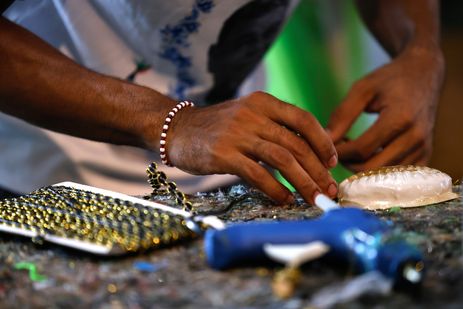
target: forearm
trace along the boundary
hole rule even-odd
[[[175,103],[173,100],[153,90],[93,72],[78,65],[28,31],[2,18],[0,22],[0,94],[0,111],[23,119],[29,122],[45,128],[81,137],[99,141],[143,147],[152,146],[149,140],[160,134],[163,120],[165,116]]]
[[[249,96],[202,108],[191,108],[176,115],[169,127],[166,150],[169,160],[176,167],[195,174],[236,174],[279,202],[289,203],[294,200],[290,191],[276,180],[260,163],[264,163],[279,170],[286,177],[308,202],[312,202],[318,193],[324,193],[334,197],[337,191],[335,182],[327,170],[337,164],[336,150],[330,138],[314,116],[268,94],[257,92]],[[0,19],[0,106],[0,110],[44,127],[74,135],[101,141],[152,148],[157,148],[165,116],[177,102],[152,90],[94,73],[79,66],[30,33],[4,19]]]
[[[439,45],[440,36],[439,17],[439,2],[435,0],[357,0],[357,4],[361,15],[371,31],[386,50],[394,58],[406,50],[413,49],[422,53],[428,52],[437,57],[441,57]]]

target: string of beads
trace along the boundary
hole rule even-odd
[[[170,111],[165,119],[162,129],[161,135],[160,138],[160,146],[159,150],[161,161],[164,165],[172,166],[168,158],[167,151],[167,134],[171,123],[173,119],[179,111],[186,107],[193,107],[194,103],[187,101],[183,101],[179,103]]]

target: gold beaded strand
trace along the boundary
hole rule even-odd
[[[181,206],[186,211],[193,212],[193,208],[192,204],[186,197],[184,193],[177,189],[177,185],[173,182],[167,181],[167,177],[165,173],[157,170],[157,164],[153,162],[148,166],[146,171],[148,176],[148,182],[153,190],[150,196],[155,196],[160,194],[167,193],[171,195],[175,200],[177,205]]]

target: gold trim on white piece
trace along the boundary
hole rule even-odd
[[[358,207],[371,210],[380,209],[385,209],[393,207],[418,207],[447,201],[458,198],[458,194],[452,192],[452,179],[446,174],[438,170],[427,167],[409,165],[407,166],[394,166],[384,167],[356,174],[343,181],[339,186],[338,198],[341,205]]]

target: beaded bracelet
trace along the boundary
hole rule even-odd
[[[163,126],[161,135],[160,140],[160,154],[161,162],[166,165],[168,166],[172,166],[169,161],[167,155],[167,147],[166,142],[168,129],[171,122],[175,116],[182,108],[191,106],[192,108],[194,105],[194,103],[187,101],[183,101],[179,103],[168,113],[168,115],[166,118]]]

